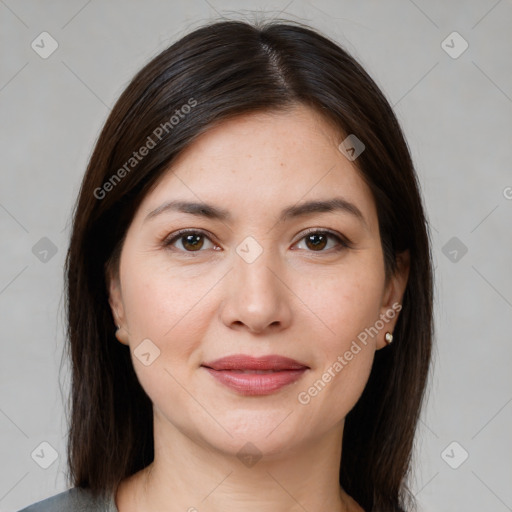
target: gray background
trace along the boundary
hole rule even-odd
[[[0,0],[0,131],[1,135],[0,208],[1,249],[0,282],[1,339],[0,376],[0,512],[12,511],[66,489],[64,477],[66,424],[59,383],[63,335],[62,269],[68,240],[71,211],[91,150],[110,109],[135,72],[171,42],[210,19],[224,17],[250,20],[278,16],[307,23],[336,39],[365,66],[393,104],[407,136],[421,183],[432,228],[436,278],[437,341],[429,397],[418,432],[412,487],[423,511],[512,511],[512,402],[511,369],[512,357],[512,174],[511,169],[512,115],[512,0],[453,1],[400,0],[392,1],[258,1],[194,0],[189,2],[151,1],[30,1]],[[31,41],[50,49],[49,40],[38,36],[45,30],[58,42],[58,49],[45,60],[31,48]],[[69,384],[68,366],[64,363],[60,380],[65,393]],[[470,46],[457,59],[464,41],[449,35],[456,30]],[[52,451],[44,442],[51,444],[59,456],[50,466]]]

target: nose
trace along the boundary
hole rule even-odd
[[[249,263],[235,253],[233,269],[229,272],[224,281],[224,299],[221,311],[221,317],[224,324],[230,328],[245,329],[253,333],[264,334],[270,332],[274,333],[287,328],[290,324],[292,315],[291,302],[293,294],[290,290],[281,265],[270,257],[270,250],[266,249],[255,261]]]

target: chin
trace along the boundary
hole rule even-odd
[[[219,422],[230,434],[225,433],[222,428],[216,429],[215,436],[212,437],[212,430],[204,431],[205,438],[209,444],[217,450],[239,457],[247,452],[266,457],[278,456],[288,449],[293,449],[305,439],[305,433],[303,428],[296,424],[298,416],[290,409],[280,408],[266,412],[262,411],[238,411],[229,417],[219,418]]]

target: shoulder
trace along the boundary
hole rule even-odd
[[[104,500],[100,498],[95,498],[88,489],[83,489],[78,487],[74,487],[31,505],[17,512],[118,512],[112,499]]]

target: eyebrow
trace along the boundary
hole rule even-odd
[[[369,227],[362,213],[358,207],[352,203],[341,197],[337,197],[327,200],[319,200],[306,202],[290,206],[282,210],[278,222],[282,222],[316,213],[333,212],[340,211],[350,214],[355,217],[367,227]],[[233,218],[228,210],[202,202],[191,202],[176,200],[172,200],[164,203],[149,213],[144,220],[145,222],[165,212],[175,211],[221,221],[229,221]]]

